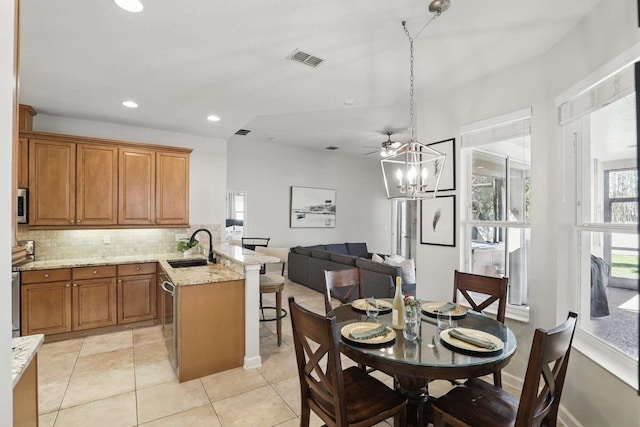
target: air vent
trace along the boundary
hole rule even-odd
[[[324,149],[328,150],[332,150],[330,151],[337,150],[338,150],[338,147],[334,146],[329,146]]]
[[[307,53],[300,51],[296,49],[287,59],[304,64],[314,68],[318,67],[324,60]]]
[[[244,136],[250,133],[252,131],[250,130],[244,129],[240,129],[234,133],[236,134],[234,135],[239,135]]]

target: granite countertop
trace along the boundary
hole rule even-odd
[[[24,271],[48,269],[82,267],[120,264],[150,262],[157,262],[161,260],[174,259],[182,259],[184,254],[177,252],[176,253],[154,254],[148,254],[129,256],[113,256],[99,257],[64,259],[41,261],[33,261],[13,268],[14,271]]]
[[[172,268],[168,263],[166,259],[161,259],[158,261],[175,286],[195,285],[239,280],[245,279],[243,275],[221,264],[209,264],[205,266],[201,266],[178,268]],[[202,257],[193,257],[197,259]]]
[[[13,350],[12,369],[13,387],[15,387],[25,370],[34,358],[37,352],[44,340],[44,334],[38,334],[36,335],[32,335],[13,338],[12,343]]]
[[[245,249],[239,246],[227,244],[223,244],[214,246],[214,253],[220,256],[227,258],[236,263],[244,265],[257,265],[281,262],[279,258],[267,255],[253,251],[254,250]]]

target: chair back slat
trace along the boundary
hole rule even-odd
[[[454,281],[453,302],[457,302],[458,292],[460,292],[470,305],[474,311],[481,312],[498,300],[498,309],[496,319],[504,324],[505,319],[507,298],[508,278],[504,277],[494,277],[460,272],[456,270],[454,274]],[[487,297],[479,302],[469,292],[473,292],[476,296],[480,294]]]
[[[328,413],[340,424],[346,420],[346,405],[340,405],[340,396],[344,396],[344,381],[338,344],[339,340],[335,317],[328,318],[309,311],[295,302],[294,297],[289,297],[289,304],[294,342],[300,382],[302,398],[313,397],[312,404],[314,410]]]
[[[363,274],[361,268],[351,268],[340,270],[324,271],[325,285],[325,304],[326,314],[332,310],[331,297],[338,299],[343,304],[349,303],[355,299],[364,298]]]
[[[546,420],[556,420],[562,391],[566,374],[571,347],[577,321],[577,313],[570,312],[567,321],[561,325],[548,331],[538,328],[535,332],[528,365],[526,373],[515,425],[537,426],[545,425]]]

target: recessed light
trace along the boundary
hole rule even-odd
[[[121,8],[129,12],[137,13],[142,11],[144,8],[143,4],[138,0],[114,0],[115,3]]]
[[[122,102],[122,105],[128,108],[138,108],[138,104],[135,102],[131,100],[126,100]]]
[[[219,116],[215,115],[209,115],[208,117],[207,115],[207,120],[214,122],[217,122],[221,120],[221,118]]]
[[[344,101],[344,105],[353,105],[357,102],[355,100],[351,99],[345,99]]]

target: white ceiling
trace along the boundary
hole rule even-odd
[[[408,42],[400,22],[406,20],[413,35],[430,17],[427,0],[142,0],[146,10],[137,14],[125,12],[109,0],[22,0],[20,102],[34,106],[41,113],[119,123],[227,139],[251,138],[315,148],[335,145],[344,153],[363,155],[387,139],[383,131],[408,128]],[[599,0],[452,0],[450,9],[431,24],[416,41],[416,98],[439,93],[546,52],[596,5]],[[315,69],[285,59],[297,48],[327,61]],[[141,106],[135,110],[125,109],[120,102],[132,98]],[[232,136],[240,128],[252,130],[247,137]],[[204,119],[211,113],[223,117],[217,124]],[[346,106],[344,100],[355,100],[355,104]]]

